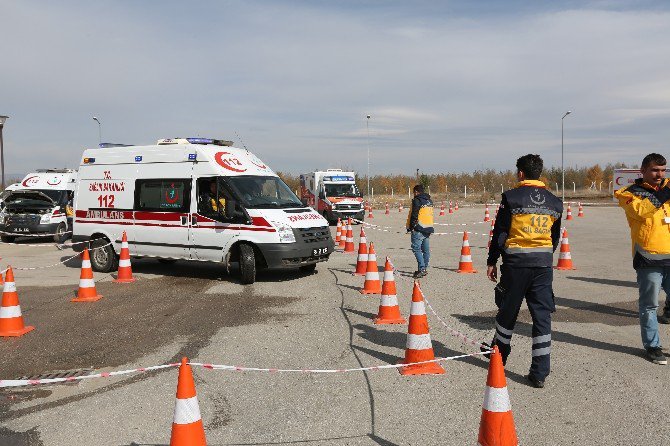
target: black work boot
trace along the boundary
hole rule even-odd
[[[657,317],[658,323],[665,324],[670,324],[670,307],[666,306],[664,309],[663,313]]]

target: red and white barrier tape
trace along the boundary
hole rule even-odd
[[[66,259],[50,265],[35,267],[12,267],[13,270],[19,270],[26,271],[46,269],[58,266],[64,264],[73,259],[81,255],[81,253],[78,253]],[[99,249],[113,244],[115,242],[111,242],[91,249]],[[9,268],[4,268],[6,269],[0,270],[0,273],[4,274]]]
[[[220,370],[244,372],[294,373],[324,374],[333,373],[343,373],[372,371],[388,369],[394,369],[430,363],[444,362],[469,357],[490,354],[492,350],[459,355],[418,362],[403,364],[385,364],[373,366],[355,368],[333,369],[299,368],[288,369],[251,367],[215,364],[210,363],[188,362],[189,365],[212,370]],[[29,380],[0,380],[0,388],[17,387],[71,382],[89,379],[106,378],[147,372],[169,368],[178,367],[181,363],[171,363],[169,364],[159,365],[119,371],[103,372],[89,375],[72,377]]]
[[[34,234],[20,233],[12,232],[0,231],[0,234],[13,236],[20,237],[49,237],[54,235],[56,234]],[[60,234],[64,234],[63,235],[72,233],[74,231],[66,231]]]

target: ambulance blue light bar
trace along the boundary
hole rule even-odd
[[[141,157],[143,156],[135,156],[135,162],[141,162],[143,158]]]
[[[220,140],[208,138],[201,138],[186,138],[187,141],[192,144],[214,145],[223,146],[233,146],[233,141]]]
[[[114,143],[100,143],[99,146],[99,148],[105,148],[124,147],[128,147],[133,146],[128,144]]]
[[[195,161],[197,157],[197,154],[195,153],[189,153],[188,156],[188,160],[191,161]]]

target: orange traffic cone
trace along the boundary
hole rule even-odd
[[[88,249],[84,248],[82,255],[82,262],[78,292],[77,297],[71,300],[71,302],[94,302],[101,299],[103,296],[98,294],[95,285]]]
[[[191,446],[206,445],[206,438],[203,424],[200,412],[192,372],[188,360],[184,357],[181,362],[179,370],[178,381],[170,442],[170,446]]]
[[[388,215],[390,214],[389,205],[390,204],[386,203],[385,210],[385,214]]]
[[[351,253],[355,252],[355,249],[353,236],[353,232],[351,219],[349,219],[347,227],[346,238],[344,249],[344,253]]]
[[[368,253],[366,236],[363,227],[361,227],[358,254],[356,269],[353,275],[358,275],[363,276],[366,274],[367,270]]]
[[[573,266],[569,244],[568,234],[567,229],[564,229],[563,234],[563,238],[561,239],[561,243],[558,262],[554,269],[563,270],[576,270]]]
[[[371,204],[368,208],[368,219],[372,219],[374,218]]]
[[[478,439],[478,445],[485,446],[517,446],[518,442],[511,407],[501,355],[494,345],[490,360],[481,418]]]
[[[368,259],[363,289],[359,290],[361,294],[378,294],[382,292],[378,269],[376,255],[374,248],[374,245],[371,241],[368,253]]]
[[[484,222],[487,222],[491,220],[490,218],[489,207],[487,203],[485,210]]]
[[[491,222],[491,226],[489,236],[488,244],[488,248],[490,248],[493,238],[493,232],[495,224],[495,219],[492,219]]]
[[[448,213],[451,214],[453,214],[454,210],[453,212],[452,202],[450,199],[449,204]]]
[[[399,212],[402,212],[403,210],[404,209],[402,204],[400,204],[398,210],[399,208]]]
[[[414,286],[411,305],[405,356],[404,360],[400,363],[407,364],[434,360],[435,358],[432,346],[432,341],[430,336],[423,295],[420,289],[418,281],[414,281]],[[436,362],[426,362],[428,363],[412,365],[400,368],[399,372],[403,375],[444,374],[445,370]]]
[[[569,202],[568,204],[567,211],[566,220],[571,220],[573,219],[571,210],[571,206]]]
[[[12,269],[10,265],[7,269],[3,289],[2,300],[0,308],[0,337],[19,337],[33,330],[35,326],[25,326],[21,311]]]
[[[343,249],[343,251],[346,245],[346,237],[347,225],[346,220],[342,221],[340,235],[339,244],[338,248]]]
[[[440,208],[439,216],[444,216],[445,214],[445,206],[444,201],[443,201]]]
[[[122,235],[122,240],[117,277],[113,282],[122,283],[127,283],[134,282],[135,280],[132,275],[132,271],[129,250],[126,232],[124,231]]]
[[[458,201],[455,202],[455,206],[454,210],[456,211],[460,210],[459,209]]]
[[[578,214],[577,217],[584,217],[583,208],[583,207],[581,202],[579,202]]]
[[[379,325],[390,324],[403,324],[407,322],[401,315],[397,298],[397,294],[393,272],[393,267],[388,257],[386,257],[380,304],[377,317],[374,319],[374,323]]]
[[[463,239],[461,253],[458,270],[456,271],[459,273],[476,273],[477,271],[473,269],[473,264],[471,256],[471,252],[468,235],[466,230],[463,235]]]
[[[342,223],[340,218],[338,218],[337,223],[336,232],[335,245],[339,245],[341,237],[341,235]]]

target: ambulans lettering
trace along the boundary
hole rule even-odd
[[[229,152],[219,152],[215,154],[215,161],[221,166],[231,171],[236,172],[245,172],[247,169],[243,167],[243,166],[240,160]]]
[[[86,218],[97,219],[103,219],[120,220],[125,219],[124,212],[120,211],[115,211],[93,210],[87,210],[86,213]]]
[[[110,192],[121,192],[125,191],[125,182],[121,181],[122,182],[91,182],[88,189],[89,191]]]
[[[289,221],[294,222],[300,221],[303,220],[320,220],[322,217],[318,214],[297,214],[299,215],[288,216]]]

